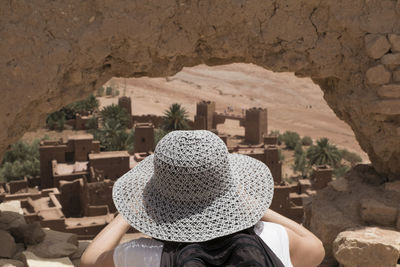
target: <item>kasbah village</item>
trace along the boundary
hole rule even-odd
[[[0,2],[0,63],[1,91],[0,120],[0,266],[79,266],[81,256],[97,234],[118,215],[112,197],[112,189],[115,181],[154,152],[158,142],[168,133],[178,130],[209,130],[221,138],[229,152],[246,155],[265,163],[270,170],[274,181],[274,194],[270,208],[304,226],[322,241],[325,251],[322,267],[395,267],[400,265],[400,2],[391,0],[355,1],[206,1],[195,3],[191,1],[154,1],[150,3],[120,0],[114,1],[10,1]],[[120,242],[145,237],[132,227]]]

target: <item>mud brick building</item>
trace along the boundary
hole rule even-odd
[[[133,124],[132,115],[132,107],[131,98],[126,96],[123,96],[118,98],[118,105],[126,111],[129,116],[130,120],[128,127],[129,128],[131,128]]]
[[[151,123],[136,123],[134,127],[135,127],[134,149],[135,154],[136,153],[145,152],[149,152],[154,151],[155,147],[154,129],[154,125]]]
[[[199,101],[196,106],[196,114],[194,118],[194,129],[216,130],[218,124],[223,124],[226,119],[237,120],[239,121],[239,125],[245,128],[245,141],[251,144],[259,144],[264,142],[263,138],[267,135],[268,129],[267,110],[262,108],[253,108],[246,110],[246,116],[226,113],[220,113],[216,112],[216,103],[212,101]]]

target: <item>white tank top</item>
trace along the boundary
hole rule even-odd
[[[154,239],[144,238],[133,240],[119,245],[115,248],[113,256],[115,267],[159,267],[160,265],[161,257],[163,249],[163,243]],[[258,222],[254,229],[256,234],[260,236],[262,240],[266,243],[281,261],[285,267],[293,267],[290,259],[289,242],[288,235],[285,228],[278,224],[267,222]]]

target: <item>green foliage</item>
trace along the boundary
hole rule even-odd
[[[280,161],[283,162],[285,159],[285,155],[283,154],[281,149],[278,149],[278,153]]]
[[[112,104],[112,105],[104,107],[100,112],[100,116],[104,125],[108,124],[110,128],[111,127],[119,127],[115,129],[124,129],[128,128],[130,123],[131,119],[129,115],[124,108],[123,108],[118,105]]]
[[[302,177],[307,177],[307,176],[309,173],[311,168],[307,159],[306,153],[304,151],[302,147],[301,143],[297,143],[296,147],[295,148],[295,158],[294,165],[292,165],[292,167],[293,171],[297,172],[301,172]]]
[[[160,140],[167,134],[169,134],[167,133],[169,132],[162,129],[158,128],[156,129],[155,129],[154,133],[155,145],[157,145]]]
[[[334,145],[329,144],[329,142],[328,138],[322,138],[318,140],[317,139],[317,144],[315,145],[310,146],[307,151],[307,158],[309,159],[310,165],[320,165],[327,164],[333,167],[335,167],[339,165],[341,161],[342,158],[340,153],[336,146]]]
[[[39,146],[39,141],[35,140],[32,144],[28,144],[20,141],[12,145],[10,150],[5,153],[2,163],[0,167],[0,180],[6,181],[22,179],[26,176],[30,176],[34,177],[40,174]]]
[[[49,129],[52,130],[56,130],[61,131],[64,129],[65,119],[65,113],[62,111],[55,111],[57,112],[50,113],[47,118],[46,120],[46,124]]]
[[[300,141],[300,137],[298,133],[291,131],[287,131],[282,135],[281,139],[282,138],[283,143],[285,143],[287,149],[292,150],[294,150],[296,146]]]
[[[311,137],[309,136],[304,136],[301,140],[301,144],[304,146],[309,146],[313,144],[313,141]]]
[[[106,89],[106,94],[107,96],[111,96],[112,94],[113,88],[109,86],[107,86]]]
[[[132,153],[133,149],[134,131],[132,130],[128,132],[124,128],[119,125],[111,125],[115,122],[113,121],[104,124],[102,129],[94,130],[90,131],[93,135],[95,140],[98,140],[100,143],[100,147],[102,151],[110,151],[127,150]]]
[[[66,106],[65,108],[71,110],[74,115],[77,113],[92,113],[99,108],[99,103],[95,96],[92,94],[85,99],[80,101],[77,101]]]
[[[104,87],[102,86],[98,88],[97,91],[97,95],[98,97],[102,97],[104,95],[105,91]]]
[[[337,178],[343,177],[350,169],[350,167],[346,165],[339,164],[339,165],[334,168],[333,169],[333,175]]]
[[[269,135],[272,136],[277,136],[277,141],[278,145],[281,145],[283,141],[282,138],[282,134],[280,134],[279,130],[272,130]]]
[[[352,167],[356,165],[358,163],[362,162],[362,158],[357,154],[353,152],[351,152],[346,149],[343,149],[339,150],[340,154],[341,154],[342,158],[350,163]]]
[[[85,125],[85,127],[89,130],[94,129],[98,129],[98,118],[97,116],[93,116],[89,118]]]
[[[185,130],[189,129],[188,120],[188,113],[180,104],[176,103],[173,103],[164,113],[164,119],[162,124],[162,128],[166,131],[181,130]]]

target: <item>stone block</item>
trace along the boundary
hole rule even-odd
[[[398,99],[385,99],[387,100],[382,100],[373,102],[369,108],[370,111],[374,113],[382,114],[387,115],[396,115],[400,114],[400,100]]]
[[[390,84],[388,85],[384,85],[378,88],[377,92],[379,96],[389,98],[400,98],[400,85],[396,84]]]
[[[32,252],[39,257],[48,258],[58,258],[70,256],[76,252],[78,248],[78,243],[77,236],[74,234],[60,232],[49,230],[44,230],[46,234],[44,241],[40,243],[32,246],[28,246],[28,250]]]
[[[378,59],[382,57],[385,53],[389,51],[390,47],[390,43],[384,35],[374,34],[369,34],[365,36],[365,44],[367,52],[367,53],[370,57],[374,59]]]
[[[371,67],[371,68],[367,70],[366,75],[367,82],[370,84],[376,85],[380,85],[389,83],[390,81],[391,76],[391,72],[387,70],[386,69],[383,65],[376,65],[378,66]]]
[[[361,202],[360,213],[361,217],[365,222],[385,226],[389,226],[393,227],[396,221],[398,212],[397,208],[388,206],[374,199],[362,199]]]
[[[391,50],[394,52],[400,52],[400,36],[395,34],[389,34],[389,41],[391,45]]]
[[[354,229],[342,232],[337,236],[333,243],[333,251],[335,259],[344,267],[364,267],[391,266],[395,267],[399,258],[400,252],[400,232],[374,227],[366,227],[359,229]]]
[[[25,264],[23,262],[11,259],[0,259],[0,266],[5,267],[25,267]]]
[[[393,71],[393,81],[398,82],[400,82],[400,70],[397,70]]]
[[[16,244],[13,237],[6,231],[4,230],[0,230],[0,257],[5,258],[12,258],[16,252],[17,251]]]
[[[54,259],[44,258],[40,257],[29,251],[24,251],[24,255],[26,256],[27,262],[29,267],[72,267],[74,266],[71,261],[68,257],[52,258]]]
[[[399,65],[400,63],[400,53],[390,53],[392,54],[387,54],[381,58],[381,60],[382,64],[392,66]]]

